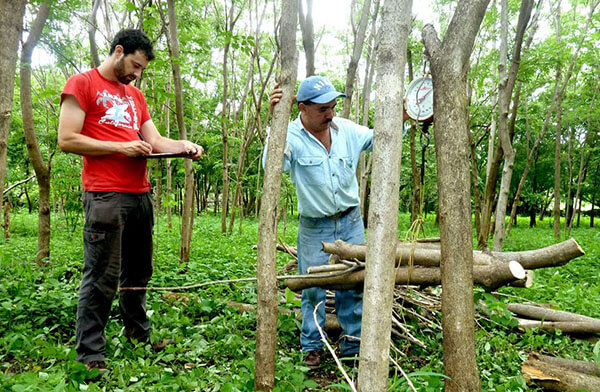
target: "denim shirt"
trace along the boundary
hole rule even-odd
[[[299,115],[297,119],[289,123],[284,156],[283,171],[290,172],[292,181],[296,188],[298,203],[298,208],[300,215],[313,218],[319,218],[332,215],[360,204],[358,185],[356,174],[356,169],[361,151],[372,150],[373,131],[366,127],[358,125],[348,119],[335,117],[330,127],[331,141],[330,153],[314,136],[304,129]],[[266,163],[266,146],[263,156],[263,167]]]

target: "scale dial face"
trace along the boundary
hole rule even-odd
[[[420,78],[413,80],[407,88],[405,99],[406,111],[410,118],[417,121],[425,121],[431,119],[433,116],[433,86],[432,79],[428,77]]]

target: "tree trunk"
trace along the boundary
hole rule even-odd
[[[4,183],[6,174],[7,156],[7,146],[13,107],[13,99],[15,84],[16,65],[18,54],[18,46],[21,35],[23,18],[25,11],[26,0],[0,0],[0,37],[2,37],[2,41],[0,45],[0,78],[0,195],[4,195]],[[4,227],[5,235],[8,228]]]
[[[376,61],[376,42],[378,41],[377,20],[379,14],[380,0],[376,0],[375,10],[371,27],[371,33],[369,39],[366,61],[365,73],[362,94],[363,98],[362,105],[362,118],[361,125],[369,127],[370,98],[373,80],[374,68]],[[359,194],[362,217],[363,221],[367,223],[368,211],[368,180],[371,169],[372,161],[370,154],[363,152],[360,156],[357,175],[359,186]],[[369,154],[369,159],[366,158]]]
[[[306,0],[307,7],[305,16],[302,6],[302,0],[298,0],[299,8],[299,17],[302,34],[302,41],[305,54],[306,66],[306,78],[315,74],[314,55],[315,57],[314,34],[313,20],[312,18],[313,0]]]
[[[508,125],[508,113],[510,100],[515,84],[519,68],[524,34],[530,19],[533,6],[533,0],[522,0],[517,29],[510,70],[506,69],[508,32],[508,0],[502,0],[502,42],[500,47],[499,88],[499,98],[498,107],[499,111],[498,128],[499,136],[504,154],[504,164],[498,202],[496,209],[494,244],[494,251],[501,251],[503,246],[505,233],[505,219],[515,158],[515,153],[512,143]],[[516,115],[516,105],[514,109],[513,120]]]
[[[560,204],[561,198],[561,150],[562,142],[561,144],[562,126],[562,98],[559,96],[557,104],[557,113],[555,143],[554,173],[554,198],[553,217],[554,239],[560,239],[561,223],[560,224],[561,210]]]
[[[92,9],[88,21],[88,34],[90,46],[91,64],[91,68],[99,67],[100,63],[95,37],[96,32],[97,28],[96,16],[101,2],[101,0],[92,0]]]
[[[445,390],[449,392],[480,391],[480,385],[475,353],[474,330],[472,227],[470,180],[468,110],[466,91],[468,65],[474,42],[490,0],[461,0],[458,4],[443,41],[440,41],[432,25],[427,25],[423,28],[422,37],[430,59],[434,86],[435,140],[437,158],[441,248],[442,310],[444,361],[445,374],[450,378],[445,381]]]
[[[347,70],[346,75],[346,82],[345,89],[346,99],[344,99],[342,113],[342,117],[349,119],[350,115],[353,93],[354,83],[359,60],[363,51],[364,41],[368,24],[371,5],[371,0],[365,0],[363,6],[358,29],[355,36],[353,50]]]
[[[281,74],[279,83],[283,91],[280,103],[275,106],[267,152],[261,202],[258,236],[257,267],[257,326],[255,364],[255,390],[271,391],[274,386],[275,358],[277,335],[277,310],[278,304],[276,271],[276,254],[277,217],[280,195],[284,149],[291,106],[295,88],[297,64],[296,39],[296,32],[298,16],[298,2],[282,0],[282,14],[280,27],[281,51]]]
[[[171,58],[176,107],[177,122],[179,130],[179,138],[183,140],[187,138],[187,133],[184,115],[182,83],[181,76],[181,71],[179,63],[179,48],[176,16],[175,11],[174,0],[168,0],[168,24],[169,34],[167,34]],[[191,160],[184,160],[185,174],[185,188],[184,197],[181,214],[181,231],[180,254],[180,263],[185,263],[189,262],[190,247],[193,229],[193,214],[194,178]]]
[[[35,260],[38,265],[43,265],[50,255],[50,164],[45,164],[36,139],[31,86],[31,61],[33,51],[38,42],[49,13],[49,5],[45,2],[40,5],[38,13],[29,33],[27,40],[23,45],[21,57],[20,78],[20,93],[22,114],[26,143],[30,159],[34,168],[39,188],[38,215],[38,246]]]
[[[393,261],[398,225],[398,214],[389,211],[398,211],[402,140],[402,134],[398,127],[403,121],[402,110],[397,109],[403,107],[403,86],[406,51],[411,21],[412,0],[387,0],[383,6],[382,21],[382,33],[377,52],[377,80],[378,90],[376,106],[374,135],[372,156],[374,163],[372,178],[373,189],[369,214],[369,237],[366,250],[368,261],[365,274],[363,314],[358,381],[361,391],[386,391],[388,386],[390,336],[391,332],[391,315],[394,281],[393,277],[394,265]],[[363,9],[360,26],[367,17]],[[370,7],[370,1],[366,1],[364,7]]]

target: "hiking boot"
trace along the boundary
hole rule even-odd
[[[96,373],[93,371],[97,370],[98,374],[94,376],[92,375],[88,377],[86,377],[86,379],[91,381],[95,381],[99,380],[102,376],[108,372],[108,370],[105,361],[101,360],[94,360],[96,361],[91,361],[85,365],[87,370],[92,374]]]
[[[305,360],[305,363],[308,367],[313,368],[317,368],[320,366],[321,362],[321,358],[323,354],[323,352],[318,350],[313,350],[308,353],[308,355]]]
[[[164,350],[168,345],[174,345],[175,341],[172,339],[163,339],[155,343],[152,343],[151,346],[152,350],[156,352],[160,352]]]

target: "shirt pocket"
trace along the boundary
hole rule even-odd
[[[351,186],[356,176],[356,168],[353,161],[352,157],[339,157],[339,164],[340,182],[341,186],[346,187]]]
[[[324,185],[325,181],[324,164],[323,166],[324,158],[320,157],[305,157],[301,158],[298,158],[298,169],[296,175],[298,183],[315,186]]]

